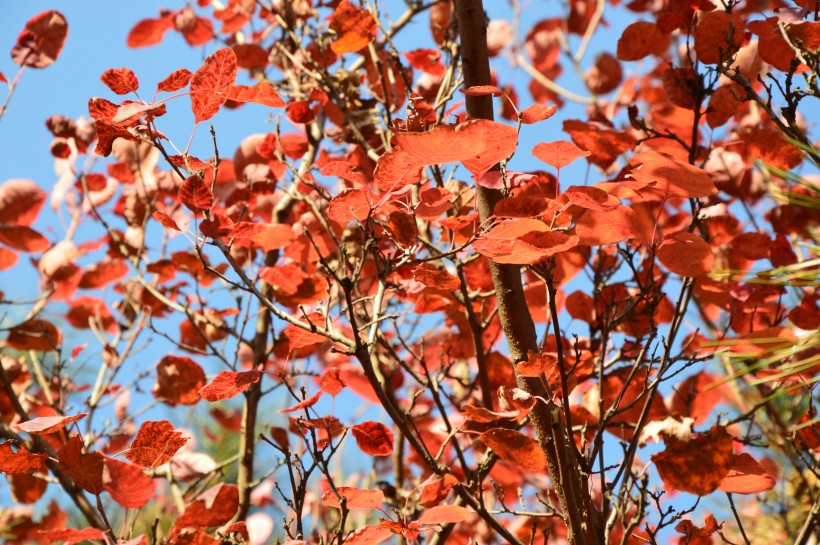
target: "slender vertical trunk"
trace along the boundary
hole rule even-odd
[[[530,415],[538,441],[546,456],[547,464],[567,528],[569,543],[573,545],[591,545],[602,542],[600,514],[591,502],[588,484],[581,467],[581,458],[576,451],[571,432],[557,407],[538,401]],[[499,316],[510,351],[510,357],[515,365],[527,359],[529,351],[538,351],[536,330],[524,295],[520,266],[497,264],[490,260],[490,267],[498,302]],[[486,37],[487,20],[481,0],[455,0],[461,46],[461,53],[465,87],[480,85],[492,85]],[[468,118],[493,119],[492,96],[469,96],[465,97]],[[477,186],[477,207],[482,222],[492,215],[494,206],[503,196],[501,191]],[[539,379],[521,377],[516,373],[518,386],[534,396],[550,399]]]

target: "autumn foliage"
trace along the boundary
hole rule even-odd
[[[820,536],[820,469],[818,255],[820,155],[809,131],[817,116],[820,20],[814,3],[615,2],[576,0],[551,8],[512,0],[485,22],[481,0],[432,0],[407,2],[202,0],[137,21],[122,39],[130,48],[191,46],[205,51],[200,65],[179,67],[158,83],[141,80],[140,66],[112,67],[99,76],[109,93],[88,98],[87,117],[49,117],[56,184],[14,178],[0,183],[0,270],[4,276],[37,274],[37,297],[28,300],[3,281],[0,378],[0,470],[7,479],[0,530],[8,543],[206,544],[373,545],[391,540],[445,543],[814,543]],[[0,79],[8,90],[1,117],[25,72],[59,62],[70,22],[56,10],[32,16],[10,48],[17,76]],[[237,108],[253,109],[268,130],[231,143],[219,136]],[[66,218],[61,232],[42,227],[48,213]],[[191,125],[165,123],[167,113],[185,111]]]

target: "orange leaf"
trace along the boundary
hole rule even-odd
[[[666,236],[658,249],[657,254],[659,260],[671,272],[688,277],[696,277],[708,273],[713,267],[715,258],[710,245],[694,233],[682,232]]]
[[[331,199],[327,212],[327,217],[332,220],[341,223],[346,223],[349,221],[357,221],[361,222],[367,219],[370,214],[371,207],[367,194],[363,189],[346,189]]]
[[[200,389],[199,393],[205,401],[213,402],[231,398],[246,390],[253,384],[259,382],[261,375],[260,371],[253,370],[244,372],[220,371],[216,377],[208,384]]]
[[[25,445],[20,446],[17,452],[12,451],[11,444],[3,442],[0,446],[0,472],[10,474],[46,471],[46,462],[49,457],[45,454],[34,454],[29,452]]]
[[[194,213],[198,213],[203,212],[212,208],[214,204],[214,195],[209,186],[205,183],[203,179],[197,175],[192,175],[184,180],[179,189],[178,196],[181,202]]]
[[[323,374],[320,383],[322,391],[334,397],[346,386],[345,382],[340,378],[340,369],[337,367],[328,367]]]
[[[0,223],[24,226],[29,226],[35,221],[46,199],[46,193],[33,181],[26,179],[10,179],[0,184]]]
[[[58,453],[60,467],[67,473],[76,484],[91,494],[98,495],[104,490],[103,479],[104,456],[97,452],[83,453],[83,442],[80,435],[75,435],[65,443]]]
[[[729,493],[746,494],[758,494],[771,490],[776,485],[776,480],[770,475],[766,471],[760,463],[747,453],[741,453],[735,455],[729,472],[719,485],[718,490]]]
[[[465,507],[454,505],[439,505],[425,510],[416,522],[426,525],[436,525],[462,522],[470,518],[472,513]]]
[[[456,290],[460,288],[461,284],[460,280],[444,269],[440,269],[431,263],[422,263],[417,265],[413,269],[413,278],[417,281],[429,287],[445,290]]]
[[[554,115],[558,107],[554,104],[548,107],[542,104],[533,104],[521,112],[520,117],[522,124],[533,124],[548,119]]]
[[[699,18],[694,34],[695,50],[698,60],[705,64],[715,64],[721,61],[721,54],[727,59],[731,59],[733,54],[738,50],[745,40],[745,31],[743,19],[737,14],[731,14],[721,10],[716,10],[708,13]]]
[[[6,345],[11,348],[19,350],[52,351],[58,349],[62,340],[60,331],[54,325],[47,321],[38,319],[33,319],[12,328],[6,340]]]
[[[705,197],[716,193],[717,189],[708,174],[699,168],[665,156],[653,151],[645,151],[632,156],[628,162],[631,169],[631,176],[637,181],[647,185],[647,189],[651,189],[660,193],[663,198],[679,197],[684,198],[694,198]]]
[[[496,96],[501,96],[505,93],[502,90],[495,86],[491,85],[477,85],[466,88],[460,88],[459,91],[468,96],[485,96],[489,95]]]
[[[629,238],[634,238],[639,235],[636,225],[637,221],[634,210],[626,206],[621,205],[614,209],[602,211],[588,210],[579,218],[576,224],[576,234],[579,238],[580,244],[592,246],[618,243]]]
[[[412,159],[411,155],[399,147],[395,147],[381,156],[377,162],[374,174],[374,179],[379,189],[383,191],[396,191],[407,185],[418,183],[421,179],[421,169]]]
[[[103,482],[105,489],[120,506],[127,509],[137,509],[147,504],[153,497],[155,490],[154,480],[144,472],[140,467],[111,458],[106,457],[104,461]]]
[[[344,543],[348,545],[377,545],[395,535],[395,532],[390,528],[378,525],[368,525],[354,531],[345,539]]]
[[[532,471],[543,471],[546,467],[546,458],[538,443],[533,439],[513,430],[498,428],[487,431],[481,435],[480,440],[491,449],[502,459],[520,466],[525,469]]]
[[[288,325],[282,333],[289,339],[289,348],[292,350],[321,343],[327,340],[324,335],[311,331],[311,326],[318,326],[322,327],[324,324],[324,317],[320,314],[314,312],[308,316],[309,324],[304,324],[308,327],[303,327],[292,324]]]
[[[601,212],[605,212],[616,209],[620,204],[620,200],[603,190],[595,187],[585,186],[571,186],[562,193],[572,204],[584,208]]]
[[[651,456],[666,487],[699,495],[706,495],[717,489],[730,470],[734,459],[732,438],[723,427],[714,426],[708,434],[693,438],[689,441],[683,441],[673,438],[667,438],[667,448],[662,452]]]
[[[234,485],[221,483],[212,487],[200,495],[192,502],[186,508],[174,525],[174,529],[191,528],[200,528],[220,526],[230,521],[236,511],[239,501],[239,495],[238,488]]]
[[[165,32],[173,27],[173,16],[169,15],[158,19],[147,18],[140,21],[130,30],[126,40],[127,46],[133,48],[149,46],[158,44],[163,40]]]
[[[197,123],[209,119],[215,115],[228,98],[232,86],[236,78],[237,60],[234,51],[230,48],[222,48],[206,58],[203,64],[193,75],[190,86],[190,93],[193,113]]]
[[[187,86],[190,82],[193,76],[193,75],[188,69],[178,69],[173,72],[157,85],[157,92],[163,91],[168,92],[173,92],[181,89]]]
[[[653,53],[657,48],[659,43],[663,43],[663,36],[657,27],[655,23],[640,21],[631,24],[625,29],[617,44],[617,59],[624,61],[637,61]]]
[[[316,404],[319,400],[324,391],[321,390],[309,398],[302,401],[293,406],[286,408],[277,410],[277,413],[290,413],[309,408]]]
[[[142,467],[153,468],[160,466],[168,462],[178,450],[187,443],[188,438],[183,437],[180,432],[175,431],[173,424],[166,420],[144,422],[141,426],[129,449],[126,453],[126,457],[132,462]]]
[[[570,164],[579,158],[589,156],[591,152],[582,150],[569,141],[562,141],[564,140],[547,143],[539,143],[533,148],[532,152],[535,157],[556,168],[559,169]]]
[[[394,437],[393,433],[386,425],[373,421],[366,421],[352,427],[351,431],[360,450],[366,454],[373,456],[380,457],[388,456],[393,452]]]
[[[127,68],[116,69],[112,68],[105,71],[100,78],[103,83],[117,95],[124,95],[138,90],[139,86],[139,82],[134,72]]]
[[[40,530],[38,537],[46,542],[53,543],[60,541],[63,545],[73,545],[77,543],[94,540],[101,541],[105,541],[105,533],[99,529],[90,527],[85,529],[61,528]]]
[[[170,406],[183,405],[193,405],[201,399],[198,390],[204,386],[207,381],[202,367],[189,357],[168,355],[162,358],[157,368],[156,381],[153,389],[154,397]]]
[[[63,47],[67,34],[68,26],[65,17],[59,12],[51,10],[41,13],[28,20],[23,30],[19,35],[16,43],[11,51],[11,58],[19,65],[38,69],[47,67],[57,59]]]
[[[49,245],[49,241],[41,234],[30,227],[19,225],[0,225],[0,242],[7,245],[16,250],[26,252],[39,252],[47,249]]]
[[[349,0],[342,0],[336,8],[330,20],[329,27],[336,35],[336,39],[331,42],[331,50],[340,55],[345,53],[358,51],[367,46],[377,35],[377,22],[368,10],[354,6]]]
[[[460,125],[463,130],[477,138],[483,143],[483,147],[468,158],[461,160],[464,167],[473,174],[475,180],[479,179],[497,164],[511,156],[516,151],[518,134],[515,127],[491,121],[478,119],[468,121]]]
[[[341,508],[340,497],[346,499],[346,507],[349,509],[362,508],[375,509],[380,508],[384,500],[384,494],[382,490],[369,490],[350,487],[336,487],[336,493],[332,489],[327,491],[322,495],[321,500],[322,504],[332,507]]]
[[[284,107],[285,103],[270,84],[264,83],[258,83],[250,87],[242,85],[232,85],[229,90],[228,99],[236,102],[250,102],[260,104],[266,106],[278,108]]]

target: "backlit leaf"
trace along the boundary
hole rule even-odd
[[[543,471],[546,467],[546,458],[538,443],[533,439],[513,430],[499,428],[486,431],[480,436],[480,440],[491,449],[502,459],[520,466],[525,469],[532,471]]]
[[[539,143],[533,148],[532,152],[535,157],[556,168],[559,169],[570,164],[579,158],[589,156],[590,152],[582,150],[570,142],[564,140],[547,143]]]
[[[228,522],[235,515],[239,500],[238,488],[234,485],[221,483],[212,487],[200,495],[186,507],[184,512],[175,523],[175,528],[202,528],[219,526]]]
[[[760,463],[747,453],[741,453],[735,455],[729,472],[719,485],[718,490],[729,493],[746,494],[759,494],[770,490],[774,488],[776,481],[765,469]]]
[[[193,76],[193,73],[186,69],[178,69],[173,72],[157,85],[157,92],[163,91],[166,92],[173,92],[188,86]]]
[[[214,195],[210,188],[200,176],[196,175],[192,175],[183,181],[179,189],[179,196],[180,202],[193,212],[198,213],[212,209],[214,202]]]
[[[46,470],[46,462],[49,457],[45,454],[37,454],[29,452],[25,445],[20,446],[16,452],[12,451],[11,444],[7,442],[0,444],[0,472],[10,474],[34,472],[42,472]]]
[[[276,108],[284,107],[285,103],[270,84],[262,82],[252,86],[236,85],[231,85],[228,95],[228,99],[237,102],[250,102]]]
[[[75,435],[64,444],[58,454],[60,466],[81,488],[94,495],[98,495],[104,491],[103,478],[104,456],[97,452],[83,453],[83,442],[80,435]]]
[[[696,234],[686,232],[665,236],[657,252],[658,259],[668,270],[681,276],[696,277],[710,272],[714,264],[714,255],[709,244]]]
[[[166,420],[144,422],[140,427],[129,449],[125,455],[133,463],[146,468],[155,468],[168,462],[179,449],[187,443],[188,439],[182,436],[180,432],[175,431],[173,424]]]
[[[329,490],[324,493],[321,498],[322,504],[332,507],[341,508],[339,497],[344,498],[348,509],[365,508],[371,509],[380,508],[384,500],[384,494],[382,490],[369,490],[350,487],[336,487],[336,491]]]
[[[346,189],[341,192],[331,199],[327,212],[327,217],[332,220],[342,223],[346,223],[349,221],[365,221],[370,214],[371,208],[367,193],[361,189]]]
[[[129,463],[106,457],[104,461],[103,482],[105,490],[111,495],[112,499],[125,509],[137,509],[145,505],[153,498],[155,490],[154,480],[139,467]]]
[[[113,92],[118,95],[124,95],[138,90],[139,86],[139,82],[137,77],[134,72],[127,68],[116,69],[112,68],[105,71],[100,78],[103,83]]]
[[[190,86],[191,103],[196,123],[209,119],[215,115],[228,98],[236,77],[237,65],[236,55],[231,48],[222,48],[206,58],[204,63],[193,75]]]
[[[715,426],[707,434],[696,437],[688,441],[681,441],[674,438],[667,439],[667,448],[662,452],[651,456],[666,487],[699,495],[706,495],[717,489],[732,467],[734,457],[731,437],[724,428]]]
[[[434,525],[456,523],[462,522],[469,519],[472,514],[467,508],[455,505],[438,505],[425,510],[417,520],[416,522],[426,525]]]
[[[62,336],[60,331],[51,323],[47,321],[38,319],[32,319],[11,329],[6,340],[6,345],[11,348],[19,350],[53,351],[60,347]]]
[[[330,20],[329,27],[336,34],[336,38],[331,42],[331,49],[338,54],[358,51],[365,47],[377,36],[377,25],[376,21],[370,12],[363,8],[357,7],[348,0],[342,0],[337,6]]]
[[[213,402],[231,398],[246,390],[253,384],[259,382],[261,375],[260,371],[252,370],[244,372],[222,371],[208,384],[200,389],[199,393],[205,401]]]
[[[368,455],[381,457],[390,455],[393,451],[394,437],[393,432],[386,425],[372,421],[366,421],[352,427],[351,431],[360,450]]]
[[[168,355],[161,359],[156,372],[156,381],[153,389],[154,397],[170,406],[183,405],[193,405],[201,399],[198,390],[204,386],[206,382],[205,374],[201,366],[189,357]]]

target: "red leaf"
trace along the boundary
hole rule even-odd
[[[340,378],[340,370],[336,367],[329,367],[324,372],[321,379],[321,390],[326,393],[334,397],[346,386],[345,382]]]
[[[0,247],[0,270],[6,270],[12,267],[17,263],[18,259],[18,255],[14,252],[5,248]]]
[[[468,158],[461,160],[465,168],[473,174],[475,180],[479,179],[497,164],[511,156],[516,151],[518,134],[516,127],[490,121],[478,119],[463,123],[464,130],[479,139],[482,143],[482,148],[474,151],[473,155]]]
[[[470,518],[472,513],[465,507],[454,505],[439,505],[425,510],[416,522],[426,525],[434,525],[456,523],[462,522]]]
[[[212,238],[219,238],[227,236],[231,233],[234,228],[234,222],[227,215],[219,213],[211,213],[209,218],[200,223],[200,230],[204,236]]]
[[[285,103],[270,84],[264,83],[258,83],[250,87],[242,85],[232,85],[229,91],[228,99],[237,102],[251,102],[271,107],[280,108],[285,106]]]
[[[384,494],[382,490],[372,490],[360,489],[352,487],[336,487],[336,493],[332,489],[327,491],[322,495],[321,500],[322,504],[332,507],[341,508],[339,497],[346,499],[346,507],[349,509],[363,508],[374,509],[380,508],[384,500]]]
[[[193,73],[186,69],[178,69],[173,72],[157,85],[157,92],[163,91],[168,92],[174,92],[188,86],[193,76]]]
[[[47,321],[37,319],[33,319],[12,328],[6,340],[6,345],[11,348],[19,350],[52,351],[59,348],[62,340],[60,331],[54,325]]]
[[[373,421],[366,421],[352,427],[351,431],[356,440],[357,446],[366,454],[379,457],[388,456],[393,452],[394,436],[392,431],[386,425]]]
[[[10,179],[0,184],[0,223],[24,226],[29,226],[35,221],[46,199],[46,193],[33,181],[26,179]]]
[[[496,96],[501,96],[504,94],[502,90],[495,86],[489,85],[479,85],[475,86],[472,86],[468,88],[460,88],[459,91],[468,96],[485,96],[489,95]]]
[[[440,62],[441,52],[434,49],[418,49],[402,53],[412,67],[435,76],[440,76],[446,71],[446,67]]]
[[[497,428],[487,431],[480,436],[480,440],[491,449],[502,459],[518,465],[525,469],[532,471],[543,471],[546,467],[546,458],[538,443],[533,439],[513,430]]]
[[[189,504],[182,515],[175,523],[174,529],[189,528],[201,528],[219,526],[228,522],[235,515],[239,500],[238,488],[234,485],[219,483],[197,497],[197,499]]]
[[[743,19],[737,14],[731,14],[721,10],[716,10],[699,17],[697,26],[694,33],[695,50],[698,60],[705,64],[715,64],[721,61],[721,55],[726,59],[731,59],[734,53],[738,50],[745,40],[745,31]],[[731,36],[731,43],[728,42]]]
[[[152,212],[152,217],[163,225],[164,227],[178,231],[182,231],[181,230],[174,220],[167,214],[159,211]]]
[[[422,263],[417,265],[413,269],[413,278],[417,281],[429,287],[445,290],[458,290],[461,286],[461,281],[456,277],[444,269],[440,269],[431,263]]]
[[[29,227],[20,225],[0,225],[0,242],[7,245],[16,250],[24,252],[38,252],[46,250],[49,245],[49,241],[43,235]]]
[[[554,115],[558,107],[554,104],[548,107],[542,104],[533,104],[521,112],[520,117],[522,124],[533,124],[548,119]]]
[[[60,466],[79,486],[91,494],[98,495],[104,490],[103,479],[104,456],[97,452],[83,453],[83,442],[80,435],[75,435],[64,444],[58,454]]]
[[[379,525],[368,525],[354,531],[345,539],[344,543],[348,545],[378,545],[396,534],[392,529]]]
[[[280,224],[267,225],[263,231],[250,237],[254,245],[265,251],[280,249],[288,245],[295,237],[293,229],[290,225]]]
[[[459,483],[457,478],[450,474],[445,474],[442,478],[437,478],[431,482],[425,481],[429,483],[422,486],[419,501],[420,505],[427,507],[432,507],[440,504],[447,496],[450,490]]]
[[[283,333],[289,340],[289,348],[292,350],[325,342],[327,339],[324,335],[311,331],[310,326],[306,327],[302,327],[291,324],[286,327]],[[314,326],[323,327],[324,323],[324,317],[318,313],[313,313],[308,316],[309,324]],[[300,319],[300,323],[303,323]]]
[[[635,212],[629,207],[621,205],[614,209],[603,211],[589,210],[580,217],[576,224],[576,233],[581,244],[592,246],[618,243],[626,239],[639,236],[636,224]]]
[[[193,75],[190,86],[192,109],[196,123],[209,119],[215,115],[228,98],[236,77],[237,65],[236,55],[231,48],[223,48],[206,58],[204,63]]]
[[[111,495],[112,499],[125,509],[137,509],[147,504],[154,497],[155,487],[153,479],[144,472],[140,467],[111,458],[106,457],[104,461],[103,482],[106,491]]]
[[[706,197],[718,192],[709,175],[704,170],[686,163],[672,159],[653,151],[645,151],[632,156],[629,160],[629,165],[632,169],[631,176],[637,181],[648,186],[646,190],[658,191],[663,198],[693,198]]]
[[[229,236],[234,239],[245,239],[252,238],[266,231],[268,227],[266,224],[245,221],[241,221],[236,223]]]
[[[201,366],[189,357],[168,355],[162,358],[157,368],[156,381],[153,389],[154,397],[170,406],[183,405],[191,405],[196,403],[201,399],[198,390],[204,386],[206,382],[205,374]]]
[[[346,189],[331,199],[327,212],[327,217],[332,220],[341,223],[346,223],[349,221],[358,221],[363,222],[370,214],[371,208],[367,193],[361,189]]]
[[[211,382],[199,390],[199,393],[205,401],[213,402],[231,398],[246,390],[253,384],[259,382],[261,375],[260,371],[252,370],[244,372],[221,371]]]
[[[762,465],[750,455],[746,453],[741,453],[735,455],[729,472],[719,485],[718,490],[729,493],[746,494],[759,494],[770,490],[774,488],[776,481],[772,476],[768,474]]]
[[[130,448],[126,453],[126,457],[133,463],[146,468],[155,468],[168,462],[179,449],[187,443],[188,438],[183,437],[180,432],[175,431],[174,426],[167,420],[160,421],[149,421],[142,424]]]
[[[557,141],[549,143],[539,143],[533,148],[532,152],[535,157],[556,168],[559,169],[570,164],[579,158],[589,156],[590,152],[582,150],[569,141]]]
[[[0,472],[10,474],[34,472],[42,472],[46,471],[46,462],[48,458],[47,454],[34,454],[29,452],[25,445],[20,446],[17,452],[12,451],[11,444],[3,442],[0,446]]]
[[[631,24],[625,29],[617,44],[617,59],[624,61],[637,61],[655,52],[659,44],[663,43],[663,36],[654,23],[648,22],[640,21]]]
[[[113,91],[116,95],[124,95],[138,90],[139,86],[139,82],[134,72],[127,68],[116,69],[112,68],[105,71],[101,76],[101,81]]]
[[[330,20],[329,27],[337,35],[331,44],[332,51],[340,55],[345,53],[358,51],[365,47],[377,36],[377,22],[368,10],[354,6],[349,0],[342,0],[337,6]]]
[[[374,174],[374,179],[379,189],[386,192],[397,191],[406,186],[417,183],[421,180],[421,170],[414,160],[412,156],[399,147],[395,147],[382,155],[377,162]]]
[[[126,40],[127,46],[133,48],[149,46],[157,44],[161,42],[167,30],[171,29],[173,26],[172,16],[166,16],[159,19],[153,19],[149,18],[141,20],[130,30]]]
[[[571,186],[562,193],[572,204],[584,208],[601,212],[605,212],[616,209],[620,204],[620,200],[604,191],[596,187],[584,186]]]
[[[731,436],[722,428],[717,426],[712,428],[708,434],[699,436],[687,441],[671,438],[666,439],[667,449],[651,456],[666,487],[699,495],[706,495],[716,490],[728,473],[732,465],[734,457]]]
[[[203,212],[212,208],[214,203],[214,195],[210,188],[200,176],[196,175],[192,175],[183,181],[179,189],[178,195],[181,202],[194,213],[198,213]]]
[[[659,261],[671,272],[688,277],[696,277],[707,273],[712,270],[715,258],[710,245],[695,233],[682,232],[666,236],[658,249],[657,254]]]
[[[39,534],[46,542],[53,543],[58,541],[65,545],[73,545],[73,544],[92,540],[105,541],[105,532],[99,529],[90,527],[81,530],[68,528],[41,530]]]
[[[67,34],[68,26],[65,17],[59,12],[51,10],[41,13],[28,20],[23,30],[19,35],[16,43],[11,51],[11,56],[15,63],[21,66],[27,66],[33,68],[45,68],[54,62],[62,50]]]
[[[321,396],[323,391],[319,390],[321,391],[289,408],[279,409],[276,413],[289,413],[294,412],[305,409],[311,407],[317,403]]]

